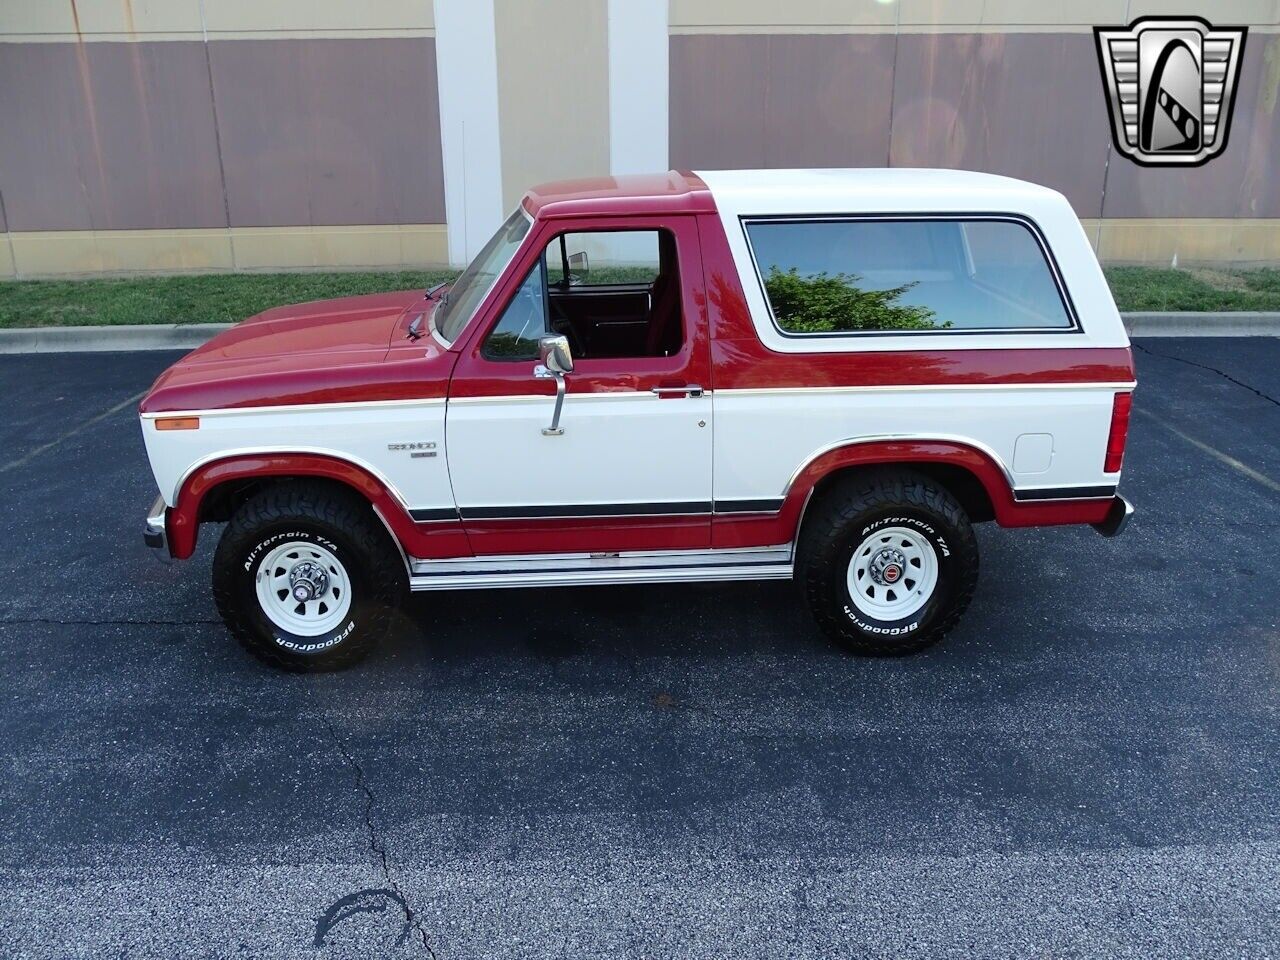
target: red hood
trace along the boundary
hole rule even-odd
[[[165,371],[139,406],[143,413],[253,406],[328,403],[443,396],[454,358],[429,335],[415,341],[405,340],[403,330],[419,312],[433,312],[436,305],[419,291],[403,291],[284,306],[265,311],[214,337]],[[424,318],[424,333],[430,319]]]
[[[408,307],[423,300],[421,291],[406,291],[335,299],[275,307],[252,317],[213,338],[184,358],[184,364],[281,355],[298,356],[338,351],[387,350],[395,324]]]

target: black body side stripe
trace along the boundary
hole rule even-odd
[[[714,505],[714,512],[718,514],[741,513],[775,513],[780,510],[784,502],[784,498],[715,500]]]
[[[468,520],[575,518],[645,516],[700,515],[707,514],[776,513],[784,503],[783,498],[709,501],[589,504],[497,506],[467,507],[457,510],[450,508],[427,508],[410,510],[411,517],[418,522],[444,521],[461,519]]]
[[[709,514],[712,506],[710,501],[686,501],[680,502],[544,505],[471,507],[461,508],[462,519],[472,520],[489,519],[570,518],[681,515]]]
[[[1117,487],[1113,485],[1102,485],[1098,486],[1074,486],[1051,488],[1023,489],[1014,491],[1014,497],[1016,501],[1075,500],[1082,499],[1094,499],[1109,498],[1115,496]]]
[[[428,508],[411,510],[410,515],[415,522],[447,521],[460,519],[473,520],[621,517],[638,516],[672,516],[679,515],[776,513],[782,508],[785,498],[762,498],[707,501],[503,506],[468,507],[460,510],[452,508]],[[1019,502],[1110,498],[1116,494],[1116,486],[1100,485],[1014,490],[1014,499]]]
[[[455,520],[459,519],[457,508],[426,508],[410,510],[410,515],[414,521],[421,522]]]

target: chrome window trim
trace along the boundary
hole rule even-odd
[[[905,336],[910,337],[1025,334],[1078,335],[1084,331],[1061,271],[1038,223],[1031,217],[1020,213],[904,212],[871,214],[739,215],[739,223],[760,293],[771,323],[778,334],[788,340],[827,339],[838,338],[853,339]],[[1016,223],[1029,231],[1039,246],[1071,325],[1067,327],[977,327],[961,329],[837,331],[801,333],[787,331],[778,323],[760,271],[760,265],[747,228],[756,223],[919,222],[945,222],[950,221],[991,221]]]

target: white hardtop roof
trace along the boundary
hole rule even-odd
[[[925,344],[940,349],[1055,348],[1066,346],[1127,347],[1127,335],[1087,235],[1065,197],[1052,189],[1010,178],[977,172],[911,168],[881,169],[873,168],[697,172],[714,200],[756,330],[765,347],[781,353],[918,350]],[[1084,328],[1084,335],[1069,341],[1059,332],[1006,332],[998,330],[961,335],[949,330],[869,337],[786,337],[772,322],[743,221],[758,217],[788,218],[904,216],[908,217],[1011,215],[1032,220],[1052,251]]]
[[[695,171],[708,187],[721,213],[732,216],[793,213],[797,214],[881,212],[1000,212],[1038,214],[1067,205],[1064,197],[1054,190],[1021,180],[973,171],[912,168],[848,168],[844,169],[796,169]]]

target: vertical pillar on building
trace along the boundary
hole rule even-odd
[[[669,169],[669,51],[668,2],[664,0],[608,0],[608,49],[610,174],[659,172]]]
[[[494,20],[494,0],[434,0],[434,14],[449,258],[457,266],[472,259],[503,219],[500,135],[499,131],[498,86]]]

